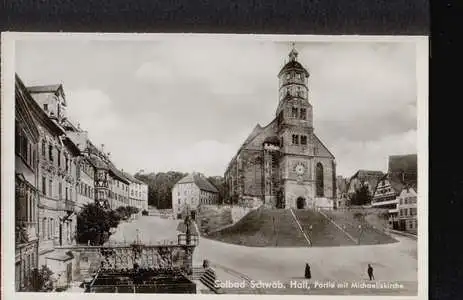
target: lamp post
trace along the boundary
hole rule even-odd
[[[312,234],[313,226],[314,225],[310,224],[309,229],[309,239],[312,240]],[[310,243],[311,248],[312,247],[312,243]]]
[[[360,243],[361,239],[360,241],[363,232],[363,228],[362,225],[358,225],[359,230],[360,232],[358,240],[358,244],[360,245]]]

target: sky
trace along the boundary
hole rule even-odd
[[[16,42],[16,71],[26,85],[34,85],[62,83],[65,91],[68,117],[89,133],[89,137],[95,145],[104,144],[105,152],[110,152],[112,161],[120,168],[132,173],[142,170],[146,172],[165,172],[171,170],[186,172],[202,172],[208,176],[222,176],[230,160],[256,124],[266,125],[274,119],[278,101],[278,73],[288,59],[291,43],[280,41],[199,36],[183,36],[156,40],[94,40],[81,38],[70,40],[25,40]],[[299,54],[298,59],[309,71],[309,100],[313,106],[314,131],[336,158],[337,174],[350,178],[358,169],[387,171],[388,155],[417,153],[416,45],[411,42],[296,42],[295,46]]]

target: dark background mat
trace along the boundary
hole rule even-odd
[[[462,79],[458,57],[453,53],[463,53],[456,50],[463,26],[458,19],[463,17],[463,1],[391,0],[310,0],[288,1],[284,0],[210,1],[177,0],[167,1],[142,0],[138,1],[112,0],[79,1],[67,0],[49,0],[33,1],[0,1],[0,26],[2,31],[129,32],[152,32],[245,33],[276,34],[326,34],[411,35],[431,35],[430,53],[429,156],[429,295],[431,299],[462,299],[463,266],[462,227],[459,223],[463,220],[463,175],[461,119],[463,115],[461,108]]]

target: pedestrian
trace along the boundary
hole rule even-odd
[[[375,278],[374,279],[373,269],[371,265],[369,264],[368,263],[368,267],[367,271],[369,278],[369,280],[374,280]]]
[[[304,278],[305,277],[307,279],[311,279],[311,272],[310,267],[308,263],[306,263],[305,270]]]

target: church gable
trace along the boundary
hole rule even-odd
[[[266,138],[276,135],[277,128],[276,127],[276,120],[275,118],[272,122],[265,127],[261,129],[261,131],[251,139],[244,145],[243,149],[252,150],[262,150],[262,146]]]
[[[314,133],[314,155],[318,157],[325,157],[333,159],[335,159],[334,155],[329,151],[326,147]]]

